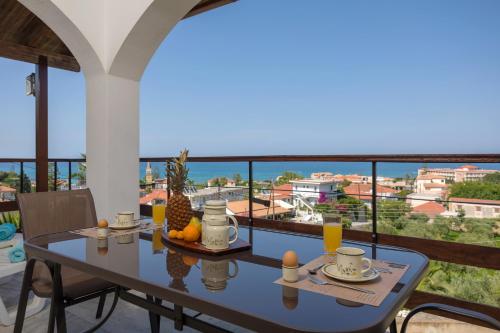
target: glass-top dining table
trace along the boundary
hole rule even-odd
[[[334,297],[292,288],[274,283],[281,275],[281,257],[286,250],[294,250],[298,255],[300,263],[304,264],[317,257],[323,252],[323,243],[320,237],[266,230],[248,227],[240,227],[240,237],[252,243],[252,250],[220,257],[201,255],[167,245],[161,239],[161,231],[136,233],[126,238],[110,238],[105,241],[65,232],[40,236],[27,241],[25,247],[30,257],[40,258],[57,265],[69,266],[120,286],[119,298],[145,308],[153,316],[163,315],[174,320],[177,330],[185,324],[201,331],[227,331],[186,312],[183,308],[190,309],[257,332],[385,332],[423,277],[428,265],[428,258],[420,253],[405,249],[343,240],[343,245],[364,248],[367,257],[402,264],[409,264],[409,268],[379,307],[350,302]],[[129,290],[141,291],[149,297],[141,297]],[[162,305],[161,299],[176,306]]]

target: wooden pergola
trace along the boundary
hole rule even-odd
[[[29,10],[16,0],[0,0],[0,57],[36,64],[35,82],[36,112],[36,177],[37,191],[48,191],[48,67],[52,67],[76,72],[80,72],[80,65],[71,52],[61,39],[43,22]],[[203,0],[183,18],[191,17],[236,1],[237,0]]]

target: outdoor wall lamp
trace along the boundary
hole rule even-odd
[[[26,96],[34,96],[36,95],[35,91],[36,87],[36,82],[35,73],[32,73],[26,77],[25,84],[25,90]]]

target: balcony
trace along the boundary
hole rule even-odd
[[[494,167],[500,166],[500,155],[409,155],[393,156],[378,155],[374,156],[252,156],[230,157],[193,157],[188,160],[195,179],[190,179],[186,194],[191,200],[193,209],[201,214],[205,200],[222,199],[228,201],[228,207],[242,225],[251,225],[258,228],[278,230],[282,232],[307,234],[316,237],[321,236],[323,219],[339,217],[344,226],[343,235],[345,239],[409,248],[425,254],[433,261],[426,277],[408,301],[405,307],[412,308],[422,303],[436,302],[458,306],[497,316],[499,304],[497,298],[487,290],[494,290],[500,278],[498,265],[500,254],[499,224],[496,212],[500,207],[499,202],[477,199],[456,199],[451,191],[463,190],[461,184],[483,184],[482,179],[470,183],[447,181],[446,191],[438,192],[432,187],[422,190],[418,187],[428,178],[440,183],[443,166],[457,170],[464,164],[474,164],[491,174],[498,174]],[[141,158],[140,213],[144,216],[152,216],[151,202],[156,198],[170,198],[169,181],[164,172],[172,163],[172,157]],[[85,181],[80,175],[85,163],[84,159],[50,160],[50,189],[59,191],[85,187]],[[426,315],[416,320],[413,327],[429,327],[466,330],[475,322],[452,316],[448,319]],[[3,169],[19,170],[18,179],[24,179],[36,188],[30,181],[34,174],[32,169],[25,167],[34,160],[2,159]],[[294,179],[282,179],[298,168],[304,170],[291,176],[307,177],[299,183],[311,183],[310,188],[296,187]],[[16,202],[1,202],[0,207],[3,211],[15,210]],[[326,193],[317,186],[318,180],[328,183],[330,192]],[[18,190],[31,189],[14,180]],[[366,170],[363,174],[354,175],[350,170]],[[223,173],[213,164],[224,165]],[[476,207],[483,209],[480,216]],[[305,174],[309,170],[313,170],[312,175]]]

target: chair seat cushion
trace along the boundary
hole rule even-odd
[[[85,273],[66,266],[61,266],[61,272],[63,288],[63,297],[73,299],[115,286],[110,282],[97,278]],[[40,297],[51,297],[52,293],[52,280],[50,271],[46,265],[40,262],[35,263],[35,274],[33,275],[32,286],[35,294]]]

